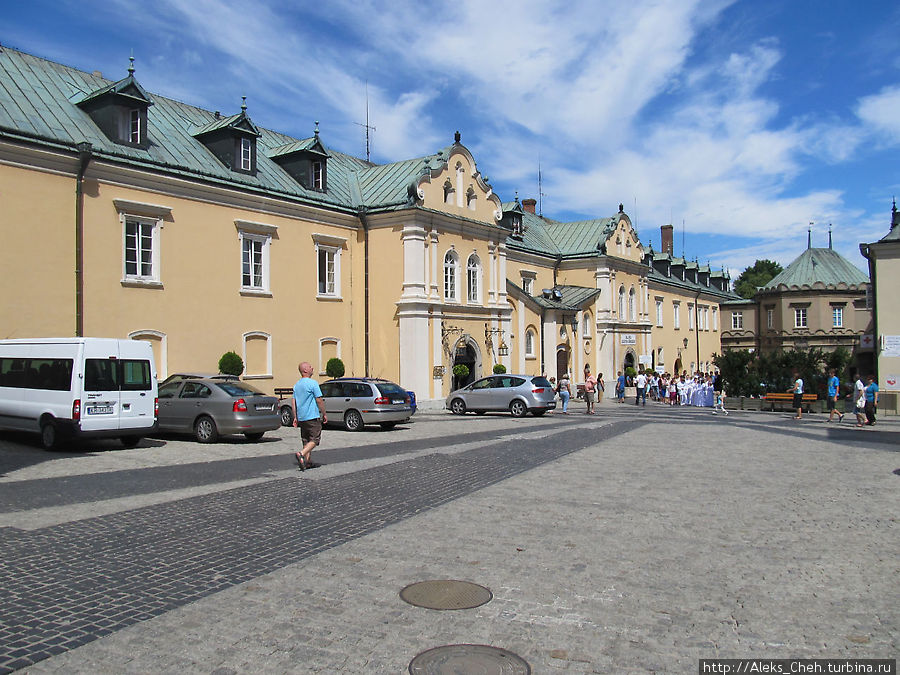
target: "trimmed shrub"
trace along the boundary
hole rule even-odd
[[[339,358],[335,357],[329,359],[326,365],[326,375],[331,378],[339,378],[344,376],[345,372],[345,367],[343,361]]]
[[[496,374],[505,374],[507,371],[506,367],[502,364],[497,363],[493,367],[493,373]]]
[[[240,376],[244,370],[244,364],[241,357],[236,353],[232,351],[228,351],[219,359],[218,368],[220,373],[229,375]]]
[[[469,369],[466,365],[462,364],[458,364],[454,366],[452,371],[455,376],[459,378],[466,378],[469,374]]]

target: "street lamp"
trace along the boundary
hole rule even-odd
[[[689,341],[689,339],[688,338],[684,338],[683,341],[683,345],[685,349],[687,348]]]

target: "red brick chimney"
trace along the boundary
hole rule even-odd
[[[523,199],[522,204],[524,211],[531,214],[535,214],[536,199],[530,198],[528,199]]]
[[[673,239],[673,225],[669,224],[660,226],[661,234],[661,245],[662,253],[674,254]]]

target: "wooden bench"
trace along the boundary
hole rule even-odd
[[[775,411],[775,405],[785,405],[792,409],[794,393],[780,393],[770,392],[765,395],[764,400],[771,404],[771,411]],[[802,395],[802,408],[809,412],[811,405],[816,402],[817,398],[815,394],[806,393]]]

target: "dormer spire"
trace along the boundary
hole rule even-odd
[[[129,58],[130,63],[128,68],[128,72],[129,76],[133,76],[135,71],[134,64],[135,60],[133,54],[133,50],[132,53]]]
[[[831,249],[833,248],[832,235],[832,225],[833,224],[829,223],[828,236],[828,248]]]
[[[247,96],[242,96],[242,100],[241,111],[246,114],[247,109],[246,100]]]
[[[811,249],[811,233],[812,227],[814,223],[811,221],[809,222],[808,233],[808,249]]]
[[[319,122],[317,119],[315,122],[314,136],[318,139],[319,133]]]

